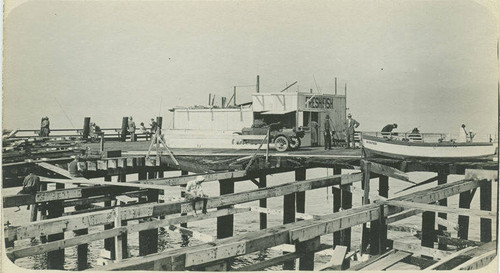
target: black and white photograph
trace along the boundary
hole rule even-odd
[[[496,0],[321,0],[306,1],[220,0],[166,1],[88,0],[3,0],[1,210],[2,230],[0,272],[127,271],[361,271],[478,270],[498,273],[498,173],[500,1]]]

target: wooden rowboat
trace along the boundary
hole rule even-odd
[[[466,142],[444,141],[444,137],[439,138],[440,134],[406,134],[400,135],[392,133],[361,133],[361,139],[364,155],[368,157],[383,157],[400,159],[451,160],[457,161],[470,160],[492,160],[493,156],[496,152],[496,148],[492,142]],[[434,141],[427,141],[433,139]]]

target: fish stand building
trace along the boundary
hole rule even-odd
[[[346,96],[342,95],[298,92],[284,92],[282,93],[253,93],[251,102],[234,106],[217,108],[200,106],[194,107],[178,107],[171,109],[171,129],[166,132],[167,142],[174,147],[181,145],[189,145],[193,147],[202,147],[210,142],[210,147],[225,147],[229,145],[234,145],[233,137],[235,132],[240,132],[244,128],[250,127],[258,120],[268,124],[279,122],[281,127],[288,128],[301,128],[307,132],[302,140],[302,146],[311,146],[311,131],[310,124],[313,120],[319,124],[318,143],[323,144],[324,121],[327,115],[330,117],[331,123],[336,132],[334,138],[344,138],[343,129],[346,113]],[[187,137],[193,141],[187,141]]]

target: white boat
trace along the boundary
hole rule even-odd
[[[467,142],[445,141],[444,135],[440,134],[428,134],[412,133],[408,134],[388,133],[361,133],[361,139],[364,155],[368,157],[384,157],[400,159],[412,159],[453,160],[457,161],[474,159],[477,160],[492,160],[496,150],[493,142]]]

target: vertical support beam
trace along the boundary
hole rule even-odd
[[[297,192],[296,195],[296,212],[301,213],[305,213],[305,208],[306,194],[305,190],[301,192]],[[295,180],[298,181],[302,181],[306,179],[306,169],[304,168],[300,168],[295,170]],[[296,219],[296,221],[300,221],[304,219]]]
[[[459,215],[458,218],[458,238],[466,240],[468,240],[469,222],[469,216]],[[460,193],[459,198],[459,208],[463,208],[468,209],[470,208],[470,204],[472,200],[472,196],[471,191],[468,191]]]
[[[48,204],[46,203],[41,203],[40,218],[40,220],[45,220],[47,217],[47,211],[46,209]],[[41,191],[47,191],[47,183],[41,183],[40,190]],[[47,238],[44,234],[43,236],[40,236],[40,241],[41,243],[45,243],[47,242]]]
[[[434,243],[436,238],[435,225],[435,219],[436,213],[434,212],[426,211],[428,212],[423,212],[422,217],[422,237],[421,246],[432,248],[434,247]]]
[[[83,131],[82,136],[84,140],[87,140],[89,136],[90,132],[90,122],[91,118],[90,117],[86,117],[84,118]]]
[[[105,239],[104,240],[104,246],[105,250],[110,251],[111,255],[111,259],[115,259],[115,253],[114,242],[114,238],[107,238]],[[104,228],[105,230],[114,228],[114,224],[113,223],[111,224],[104,225]],[[112,206],[112,202],[114,201],[106,201],[105,203],[105,207],[109,207]],[[112,177],[108,175],[104,177],[104,181],[112,181]]]
[[[55,269],[64,270],[64,263],[65,253],[64,248],[58,250],[47,252],[47,269]],[[52,219],[56,218],[61,217],[64,212],[64,207],[62,201],[58,200],[59,201],[54,201],[48,202],[48,219]],[[48,235],[48,242],[56,241],[64,239],[64,233],[58,233],[56,234]],[[64,184],[56,184],[56,189],[64,189]]]
[[[446,184],[448,175],[446,171],[439,171],[438,174],[438,185]],[[447,250],[447,244],[443,242],[439,242],[438,245],[438,249],[443,250]],[[443,206],[447,206],[447,200],[446,198],[438,201],[439,205]],[[447,214],[445,213],[438,213],[438,217],[439,217],[443,219],[447,219]],[[438,230],[441,231],[445,231],[447,230],[446,226],[440,225],[438,225]]]
[[[233,93],[233,105],[236,106],[236,86],[234,86]]]
[[[77,270],[80,271],[84,270],[88,268],[88,244],[82,244],[77,246]],[[88,234],[88,228],[84,228],[86,229],[75,230],[74,232],[75,236],[79,236]],[[84,207],[82,206],[75,206],[76,211],[84,209]]]
[[[333,204],[333,212],[339,212],[342,204],[342,193],[340,187],[338,187],[332,186]],[[335,249],[335,246],[341,244],[341,232],[343,231],[338,231],[333,233],[333,245]],[[341,168],[334,168],[333,171],[333,175],[337,175],[341,174]]]
[[[352,194],[350,190],[351,185],[341,185],[340,190],[341,188],[342,208],[344,210],[351,209],[352,207]],[[347,251],[350,251],[351,241],[351,228],[348,228],[341,231],[341,235],[340,244],[347,247]],[[341,269],[344,270],[348,269],[350,266],[350,261],[349,259],[345,259]]]
[[[183,234],[181,235],[182,239],[182,244],[183,246],[187,246],[189,243],[189,238],[187,235]],[[185,198],[185,185],[180,187],[184,188],[181,191],[181,197],[184,198]],[[181,175],[183,176],[188,175],[188,171],[182,170],[181,171]],[[187,223],[181,223],[180,226],[185,228],[189,227],[187,225]],[[181,213],[181,216],[187,215],[187,213]]]
[[[122,245],[121,243],[122,255],[121,253],[122,259],[124,259],[128,258],[128,235],[129,234],[125,233],[121,235],[121,239]],[[126,182],[126,173],[124,169],[123,169],[118,177],[118,182]],[[122,220],[120,224],[121,226],[125,226],[127,225],[127,221],[125,220],[123,222]]]
[[[492,209],[492,185],[491,181],[487,181],[482,183],[480,187],[480,210],[491,211]],[[480,242],[488,242],[492,241],[492,220],[487,218],[480,218]]]
[[[380,235],[380,242],[379,240],[380,247],[379,249],[381,254],[385,252],[387,247],[386,243],[387,241],[387,226],[385,222],[386,221],[385,216],[381,214],[379,231]],[[379,179],[379,196],[386,198],[390,197],[389,196],[389,178],[386,176],[380,176]],[[383,214],[383,209],[382,212]]]
[[[123,259],[122,239],[122,235],[119,235],[115,237],[115,242],[116,258],[117,263]],[[115,209],[115,222],[114,220],[115,227],[120,227],[122,222],[121,219],[121,212],[120,207],[117,206]]]
[[[260,229],[266,229],[267,227],[267,213],[260,213]],[[262,174],[259,179],[259,188],[266,188],[267,186],[267,176],[264,174]],[[265,198],[259,200],[259,206],[262,208],[267,208],[267,199]]]
[[[122,120],[121,132],[120,136],[122,141],[125,142],[126,140],[128,129],[128,117],[123,117]]]
[[[295,192],[290,194],[284,195],[283,210],[283,224],[285,224],[295,222],[296,202],[296,196]],[[283,264],[283,270],[294,270],[295,268],[295,260],[290,260],[292,261],[288,261]],[[282,253],[285,254],[285,252]]]
[[[304,253],[305,255],[300,258],[299,261],[299,270],[304,271],[313,271],[314,269],[314,250],[318,248],[320,245],[320,238],[319,236],[312,239],[299,243],[296,244],[296,252],[300,253]]]
[[[217,239],[221,239],[234,236],[233,235],[234,214],[225,216],[217,217]],[[219,180],[220,195],[222,195],[234,193],[234,180],[229,179]],[[228,208],[231,206],[225,206],[217,208],[220,210]]]
[[[261,76],[257,75],[256,91],[256,93],[259,93],[260,91],[260,77]]]
[[[139,232],[139,255],[142,256],[147,255],[158,252],[158,227],[153,229],[147,230]],[[147,201],[154,203],[158,202],[158,190],[147,190]],[[149,179],[155,178],[156,174],[154,171],[147,173]],[[147,174],[144,172],[138,174],[141,176],[145,176]],[[145,221],[149,221],[152,219],[145,219]]]
[[[362,160],[361,163],[361,169],[363,172],[362,187],[364,191],[364,193],[362,199],[362,205],[369,204],[370,178],[371,163],[364,160]],[[362,229],[362,236],[360,253],[362,254],[366,253],[370,239],[370,231],[366,223],[364,223]]]

